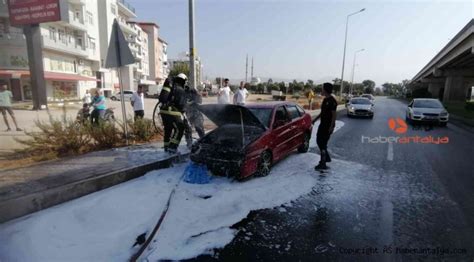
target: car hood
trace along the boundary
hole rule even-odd
[[[372,106],[371,105],[363,104],[352,104],[350,105],[354,107],[354,109],[361,109],[368,110],[372,108]]]
[[[242,123],[247,126],[254,126],[266,129],[264,125],[260,121],[249,109],[243,106],[238,105],[226,104],[227,105],[219,104],[207,104],[203,105],[199,105],[197,109],[205,115],[213,122],[218,126],[222,126],[228,124],[234,124],[241,125]]]

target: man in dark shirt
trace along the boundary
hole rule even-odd
[[[325,170],[329,168],[325,164],[332,161],[327,150],[327,146],[330,136],[333,132],[335,127],[336,116],[337,102],[332,93],[333,89],[333,85],[329,83],[324,83],[323,85],[322,94],[325,98],[323,100],[321,108],[321,112],[319,116],[317,116],[314,122],[321,118],[320,124],[318,128],[317,135],[317,143],[321,153],[321,159],[319,163],[315,168],[316,171]]]

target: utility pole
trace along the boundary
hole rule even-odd
[[[365,11],[365,8],[362,9],[356,12],[349,14],[346,18],[345,37],[344,43],[343,60],[342,64],[341,81],[339,95],[341,95],[343,91],[344,83],[344,75],[345,59],[346,51],[347,37],[348,29],[349,19],[351,16],[362,12]]]
[[[245,81],[247,84],[248,80],[248,53],[246,56],[246,64],[245,77]]]
[[[189,42],[190,48],[189,46],[190,70],[189,83],[191,87],[192,88],[196,89],[196,75],[195,60],[196,52],[194,46],[194,0],[189,0]]]

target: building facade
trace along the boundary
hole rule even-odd
[[[119,81],[117,69],[104,69],[113,23],[117,19],[137,63],[122,68],[120,72],[123,86],[125,90],[136,90],[137,85],[155,85],[156,81],[150,78],[150,68],[156,64],[150,62],[149,55],[150,49],[148,33],[132,20],[136,19],[135,9],[129,4],[123,0],[60,0],[61,20],[56,22],[44,23],[40,25],[47,96],[49,101],[68,99],[80,99],[90,88],[102,88],[107,97],[119,90]],[[0,0],[0,83],[7,83],[14,96],[14,100],[32,100],[32,93],[25,36],[22,29],[10,25],[9,20],[7,1]]]
[[[100,80],[96,72],[100,69],[100,59],[98,23],[98,8],[96,0],[83,0],[79,1],[67,0],[60,0],[61,12],[61,21],[40,24],[47,96],[49,101],[81,97],[87,89],[98,87]],[[0,81],[7,84],[12,91],[15,100],[30,100],[32,95],[27,53],[26,42],[22,29],[10,26],[6,1],[0,1]]]
[[[176,59],[170,59],[168,62],[170,70],[171,69],[179,64],[188,65],[189,65],[189,53],[185,52],[186,53],[180,53]],[[201,74],[202,76],[202,71],[203,65],[202,65],[200,57],[197,56],[195,59],[195,63],[196,81],[197,85],[200,86],[203,84]]]

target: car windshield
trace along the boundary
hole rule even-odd
[[[249,109],[260,121],[262,123],[267,127],[269,127],[270,123],[271,116],[272,110],[271,108],[249,108]]]
[[[415,100],[413,106],[415,108],[442,108],[442,104],[437,100]]]
[[[366,99],[352,99],[351,102],[351,104],[371,104],[370,100]]]
[[[372,96],[370,95],[363,95],[361,96],[369,99],[372,99]]]

